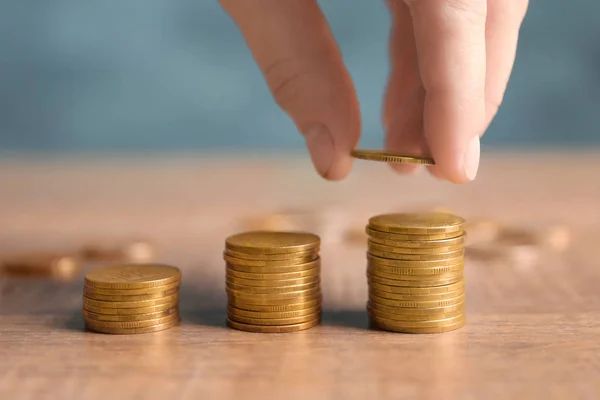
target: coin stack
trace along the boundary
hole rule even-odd
[[[389,214],[372,217],[366,229],[368,236],[368,268],[367,273],[369,288],[368,312],[373,326],[386,330],[404,333],[439,333],[454,330],[465,325],[464,247],[463,218],[445,213],[411,213],[409,214]]]
[[[132,264],[104,267],[95,269],[86,274],[83,301],[83,317],[87,328],[95,332],[115,334],[129,334],[148,333],[171,328],[179,323],[179,288],[181,281],[181,273],[178,268],[166,265],[144,264]]]
[[[226,290],[228,297],[228,306],[227,323],[231,328],[250,332],[273,333],[293,332],[308,329],[319,324],[321,317],[320,261],[319,253],[321,239],[316,235],[307,233],[285,232],[253,231],[227,237],[224,257],[226,264]]]

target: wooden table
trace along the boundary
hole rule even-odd
[[[320,180],[305,157],[174,157],[37,159],[24,157],[0,159],[0,250],[4,252],[62,249],[69,251],[92,241],[138,237],[150,238],[158,245],[160,261],[178,265],[184,273],[181,326],[159,333],[129,336],[113,336],[84,332],[80,314],[82,277],[66,282],[43,279],[0,278],[0,399],[362,399],[598,399],[600,394],[600,174],[600,152],[582,154],[485,154],[477,182],[461,186],[437,181],[423,173],[413,177],[398,177],[385,165],[358,161],[350,177],[339,184]],[[368,330],[366,311],[365,244],[345,242],[342,237],[347,228],[364,226],[369,216],[389,211],[408,210],[446,205],[467,219],[487,217],[509,224],[567,223],[574,241],[565,253],[543,252],[538,262],[524,266],[518,263],[469,261],[466,267],[468,325],[456,332],[432,335],[405,335]],[[243,217],[290,207],[319,210],[328,222],[322,233],[324,312],[323,325],[301,333],[272,335],[240,332],[225,328],[224,267],[221,255],[226,235],[244,229]]]

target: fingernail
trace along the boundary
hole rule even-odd
[[[318,173],[325,178],[326,178],[332,163],[334,152],[334,144],[333,139],[328,129],[323,125],[315,125],[307,128],[303,133],[313,164]]]
[[[480,141],[479,136],[475,136],[469,143],[465,152],[464,165],[465,175],[470,181],[474,180],[477,174],[480,158]]]

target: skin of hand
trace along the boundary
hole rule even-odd
[[[387,0],[392,19],[390,41],[390,73],[386,90],[383,114],[387,149],[418,155],[432,155],[437,165],[427,167],[434,176],[455,183],[466,183],[476,178],[480,155],[480,139],[501,105],[514,62],[520,28],[528,7],[528,0]],[[360,110],[354,86],[339,49],[326,20],[316,0],[220,0],[221,5],[239,27],[278,105],[288,114],[304,137],[316,171],[327,180],[340,180],[348,175],[354,162],[350,154],[358,143],[361,131]],[[404,173],[417,171],[418,166],[394,164],[392,168]]]

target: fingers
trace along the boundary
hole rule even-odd
[[[421,77],[426,93],[424,113],[424,133],[435,161],[434,174],[456,183],[465,183],[475,178],[479,163],[479,138],[485,127],[485,95],[486,61],[485,29],[487,8],[485,0],[404,0],[410,7],[413,22]]]
[[[239,27],[279,106],[288,113],[305,139],[315,168],[325,179],[336,180],[344,178],[352,168],[351,150],[358,144],[360,133],[360,116],[357,98],[350,76],[344,65],[342,57],[325,18],[315,0],[221,0],[222,5]]]
[[[490,124],[503,100],[504,94],[511,74],[515,59],[520,28],[528,7],[528,0],[488,0],[488,9],[486,27],[486,42],[487,62],[486,85],[486,128]]]
[[[383,121],[386,132],[386,146],[388,150],[417,155],[425,155],[429,150],[423,136],[423,112],[424,90],[422,86],[419,69],[411,15],[408,7],[405,3],[395,0],[388,0],[388,5],[392,19],[392,25],[389,50],[391,67],[384,103]],[[399,172],[408,173],[418,170],[420,166],[403,164],[391,164],[392,168]]]

